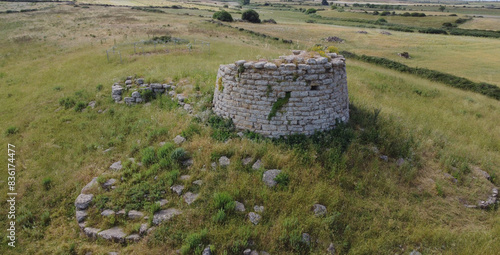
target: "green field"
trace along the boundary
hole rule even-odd
[[[275,19],[278,24],[224,23],[234,28],[206,22],[223,2],[88,1],[80,3],[126,5],[130,7],[76,6],[60,3],[39,11],[0,14],[0,146],[16,145],[16,203],[17,248],[8,247],[5,234],[0,249],[1,254],[105,254],[114,251],[123,254],[185,254],[199,254],[209,244],[213,254],[242,254],[246,248],[277,254],[324,254],[332,242],[338,254],[408,254],[414,250],[427,254],[495,254],[500,250],[498,205],[486,210],[464,207],[487,199],[493,187],[500,185],[500,101],[475,93],[352,59],[346,59],[351,121],[324,136],[285,141],[244,137],[204,119],[203,114],[209,114],[218,66],[242,59],[273,59],[297,49],[306,50],[319,43],[356,53],[387,58],[414,67],[422,67],[500,86],[499,39],[389,31],[392,35],[381,34],[382,29],[353,27],[351,22],[332,24],[305,23],[309,15],[275,4],[289,4],[295,9],[314,6],[309,2],[304,4],[271,2],[276,6],[254,6],[262,19]],[[75,219],[74,202],[83,186],[96,176],[118,179],[118,191],[96,190],[96,205],[120,207],[128,195],[136,196],[141,188],[159,185],[157,179],[185,185],[187,189],[201,196],[190,206],[165,186],[166,208],[178,207],[183,213],[157,227],[139,242],[121,245],[102,240],[91,240],[82,233]],[[172,82],[194,108],[192,116],[167,97],[134,106],[115,104],[111,98],[111,85],[131,75],[162,83]],[[133,54],[133,43],[164,35],[189,40],[193,48],[181,44],[149,54]],[[435,28],[464,16],[470,8],[456,10],[457,16],[432,16],[419,18],[394,16],[385,17],[389,23]],[[160,142],[168,142],[181,133],[188,140],[175,148],[193,158],[193,166],[186,167],[173,160],[161,164]],[[255,205],[264,205],[263,220],[256,227],[241,213],[228,209],[223,218],[217,200],[224,196],[244,203],[249,213]],[[99,227],[122,226],[130,233],[136,232],[140,222],[127,223],[122,218],[104,219],[95,208],[88,221]],[[283,169],[284,181],[274,190],[262,185],[262,169]],[[374,20],[381,17],[367,14],[326,10],[318,12],[320,16]],[[494,18],[475,18],[459,27],[497,30]],[[113,162],[133,157],[145,166],[126,163],[122,173],[108,170]],[[149,5],[180,5],[184,9],[158,8],[159,12],[129,8]],[[316,202],[325,205],[329,212],[323,217],[315,217],[311,209]],[[263,168],[256,170],[241,162],[248,157],[263,160]],[[231,165],[211,170],[211,164],[222,156],[230,157]],[[22,10],[27,3],[1,3],[0,10]],[[2,195],[1,222],[7,226],[7,195]],[[148,216],[152,216],[152,205],[136,202],[127,206],[136,206]],[[1,171],[0,178],[2,194],[7,194],[7,171]],[[326,43],[323,38],[336,35],[346,41],[342,43]],[[115,53],[107,61],[106,52],[114,46],[121,52],[121,61]],[[235,18],[242,18],[234,2],[227,8]],[[482,15],[495,15],[496,9],[474,8]],[[309,233],[313,241],[308,246],[301,240],[301,233]],[[397,53],[410,52],[411,59],[400,58]],[[271,36],[266,38],[245,32],[249,30]],[[209,50],[194,41],[210,42]],[[491,175],[490,181],[484,178],[480,169]],[[190,182],[200,179],[204,183],[198,187]],[[86,107],[91,100],[96,102],[96,108]],[[433,13],[437,9],[414,7]],[[190,180],[181,180],[179,175],[190,175]],[[157,151],[148,161],[147,152]],[[281,39],[292,40],[292,44],[283,43]],[[3,163],[8,164],[5,148]],[[386,163],[380,155],[388,155]],[[50,4],[36,3],[45,8]],[[74,105],[64,105],[74,99]]]

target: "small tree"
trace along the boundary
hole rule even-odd
[[[239,0],[240,5],[249,5],[250,4],[250,0]]]
[[[441,5],[439,8],[440,11],[443,12],[445,12],[443,11],[447,8],[446,7]]]
[[[261,21],[259,17],[259,14],[254,10],[247,10],[242,13],[242,20],[244,20],[248,21],[252,23],[260,23]]]
[[[325,5],[329,5],[327,1],[328,0],[322,0],[322,3],[320,4]]]
[[[213,14],[213,19],[216,19],[221,21],[232,22],[233,20],[233,19],[230,13],[226,11],[222,10],[220,11],[218,11]]]
[[[313,8],[309,8],[311,9],[307,9],[305,12],[305,14],[312,14],[317,12],[317,10]]]

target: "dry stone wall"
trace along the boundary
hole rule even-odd
[[[345,63],[345,57],[329,52],[326,57],[321,57],[317,53],[301,51],[293,51],[293,55],[287,56],[282,56],[278,59],[270,61],[250,61],[240,60],[233,64],[221,65],[218,71],[214,95],[214,111],[219,116],[232,119],[236,127],[241,130],[250,130],[268,137],[276,137],[299,133],[309,135],[315,132],[334,128],[337,122],[347,122],[349,118],[349,107]]]

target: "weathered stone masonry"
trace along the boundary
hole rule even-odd
[[[326,130],[334,128],[337,121],[342,122],[347,122],[349,118],[349,107],[345,63],[345,57],[330,52],[326,58],[313,53],[302,51],[293,51],[294,55],[282,56],[277,60],[269,61],[249,62],[242,60],[238,61],[234,64],[221,65],[218,71],[214,96],[214,110],[217,115],[226,118],[231,118],[238,129],[252,131],[270,137],[276,137],[299,133],[309,135],[318,130]],[[285,103],[274,116],[270,114],[274,104],[280,100]]]

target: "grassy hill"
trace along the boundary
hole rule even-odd
[[[39,11],[0,14],[0,132],[0,146],[16,145],[17,248],[8,248],[5,234],[0,250],[4,254],[105,254],[114,251],[124,254],[174,254],[180,249],[186,254],[198,253],[209,244],[215,254],[241,254],[248,248],[275,254],[324,254],[332,242],[338,254],[407,254],[415,249],[424,254],[495,254],[499,249],[499,216],[495,206],[487,210],[466,207],[488,198],[500,175],[500,101],[479,94],[356,60],[347,59],[348,88],[350,96],[351,120],[346,126],[307,138],[299,136],[286,140],[271,140],[247,134],[243,137],[209,113],[218,65],[244,59],[275,58],[296,49],[308,49],[318,43],[362,54],[389,58],[413,67],[423,67],[452,74],[478,82],[498,83],[500,63],[493,53],[500,45],[499,39],[473,37],[393,32],[391,36],[380,34],[381,29],[352,27],[347,24],[330,25],[304,22],[309,18],[301,12],[257,6],[262,19],[274,18],[278,24],[229,23],[236,29],[207,22],[219,5],[171,2],[190,9],[158,8],[159,12],[120,7],[56,5]],[[151,217],[157,209],[149,201],[157,196],[168,200],[165,208],[176,207],[184,213],[161,224],[139,242],[123,245],[101,240],[94,241],[83,235],[75,219],[74,203],[81,189],[94,177],[118,179],[116,191],[95,190],[94,205],[115,208],[134,207]],[[144,77],[147,81],[176,84],[176,93],[185,95],[194,109],[192,115],[166,96],[145,104],[130,106],[114,103],[111,98],[111,84],[124,80],[128,76]],[[194,46],[179,45],[152,54],[133,54],[133,43],[165,35],[190,40]],[[104,227],[125,226],[127,231],[136,232],[140,222],[101,218],[95,208],[94,225]],[[199,199],[189,206],[168,186],[181,183],[189,191],[199,194]],[[269,188],[262,183],[262,173],[268,169],[280,169],[284,173],[277,187]],[[246,216],[256,205],[265,207],[260,224],[253,225]],[[240,201],[246,206],[245,214],[230,208],[222,212],[221,201]],[[187,168],[171,153],[182,150],[194,163]],[[326,205],[327,214],[316,218],[312,209],[314,204]],[[7,196],[3,195],[0,222],[7,223]],[[1,171],[0,178],[2,194],[7,194],[7,171]],[[337,36],[346,40],[342,44],[328,43],[322,39],[328,36]],[[230,158],[229,166],[210,167],[223,156]],[[106,52],[114,46],[121,52],[122,62],[115,53],[107,61]],[[108,167],[120,159],[125,167],[118,173]],[[187,138],[186,143],[169,145],[178,134]],[[210,42],[210,49],[194,44],[194,40]],[[410,51],[411,59],[399,58],[397,52]],[[302,240],[302,233],[308,233],[313,241],[308,245]],[[257,159],[263,162],[261,169],[253,170],[251,166]],[[245,32],[249,30],[269,35],[265,37]],[[227,9],[239,19],[238,9]],[[144,164],[127,163],[129,157]],[[201,187],[191,183],[195,180],[203,180]],[[131,198],[145,193],[144,200]],[[482,170],[490,174],[490,180],[485,179]],[[86,106],[92,101],[96,102],[95,108]],[[293,44],[283,43],[281,39],[292,40]],[[242,163],[251,157],[251,165]],[[136,0],[134,6],[145,6]],[[184,181],[180,175],[190,175]]]

